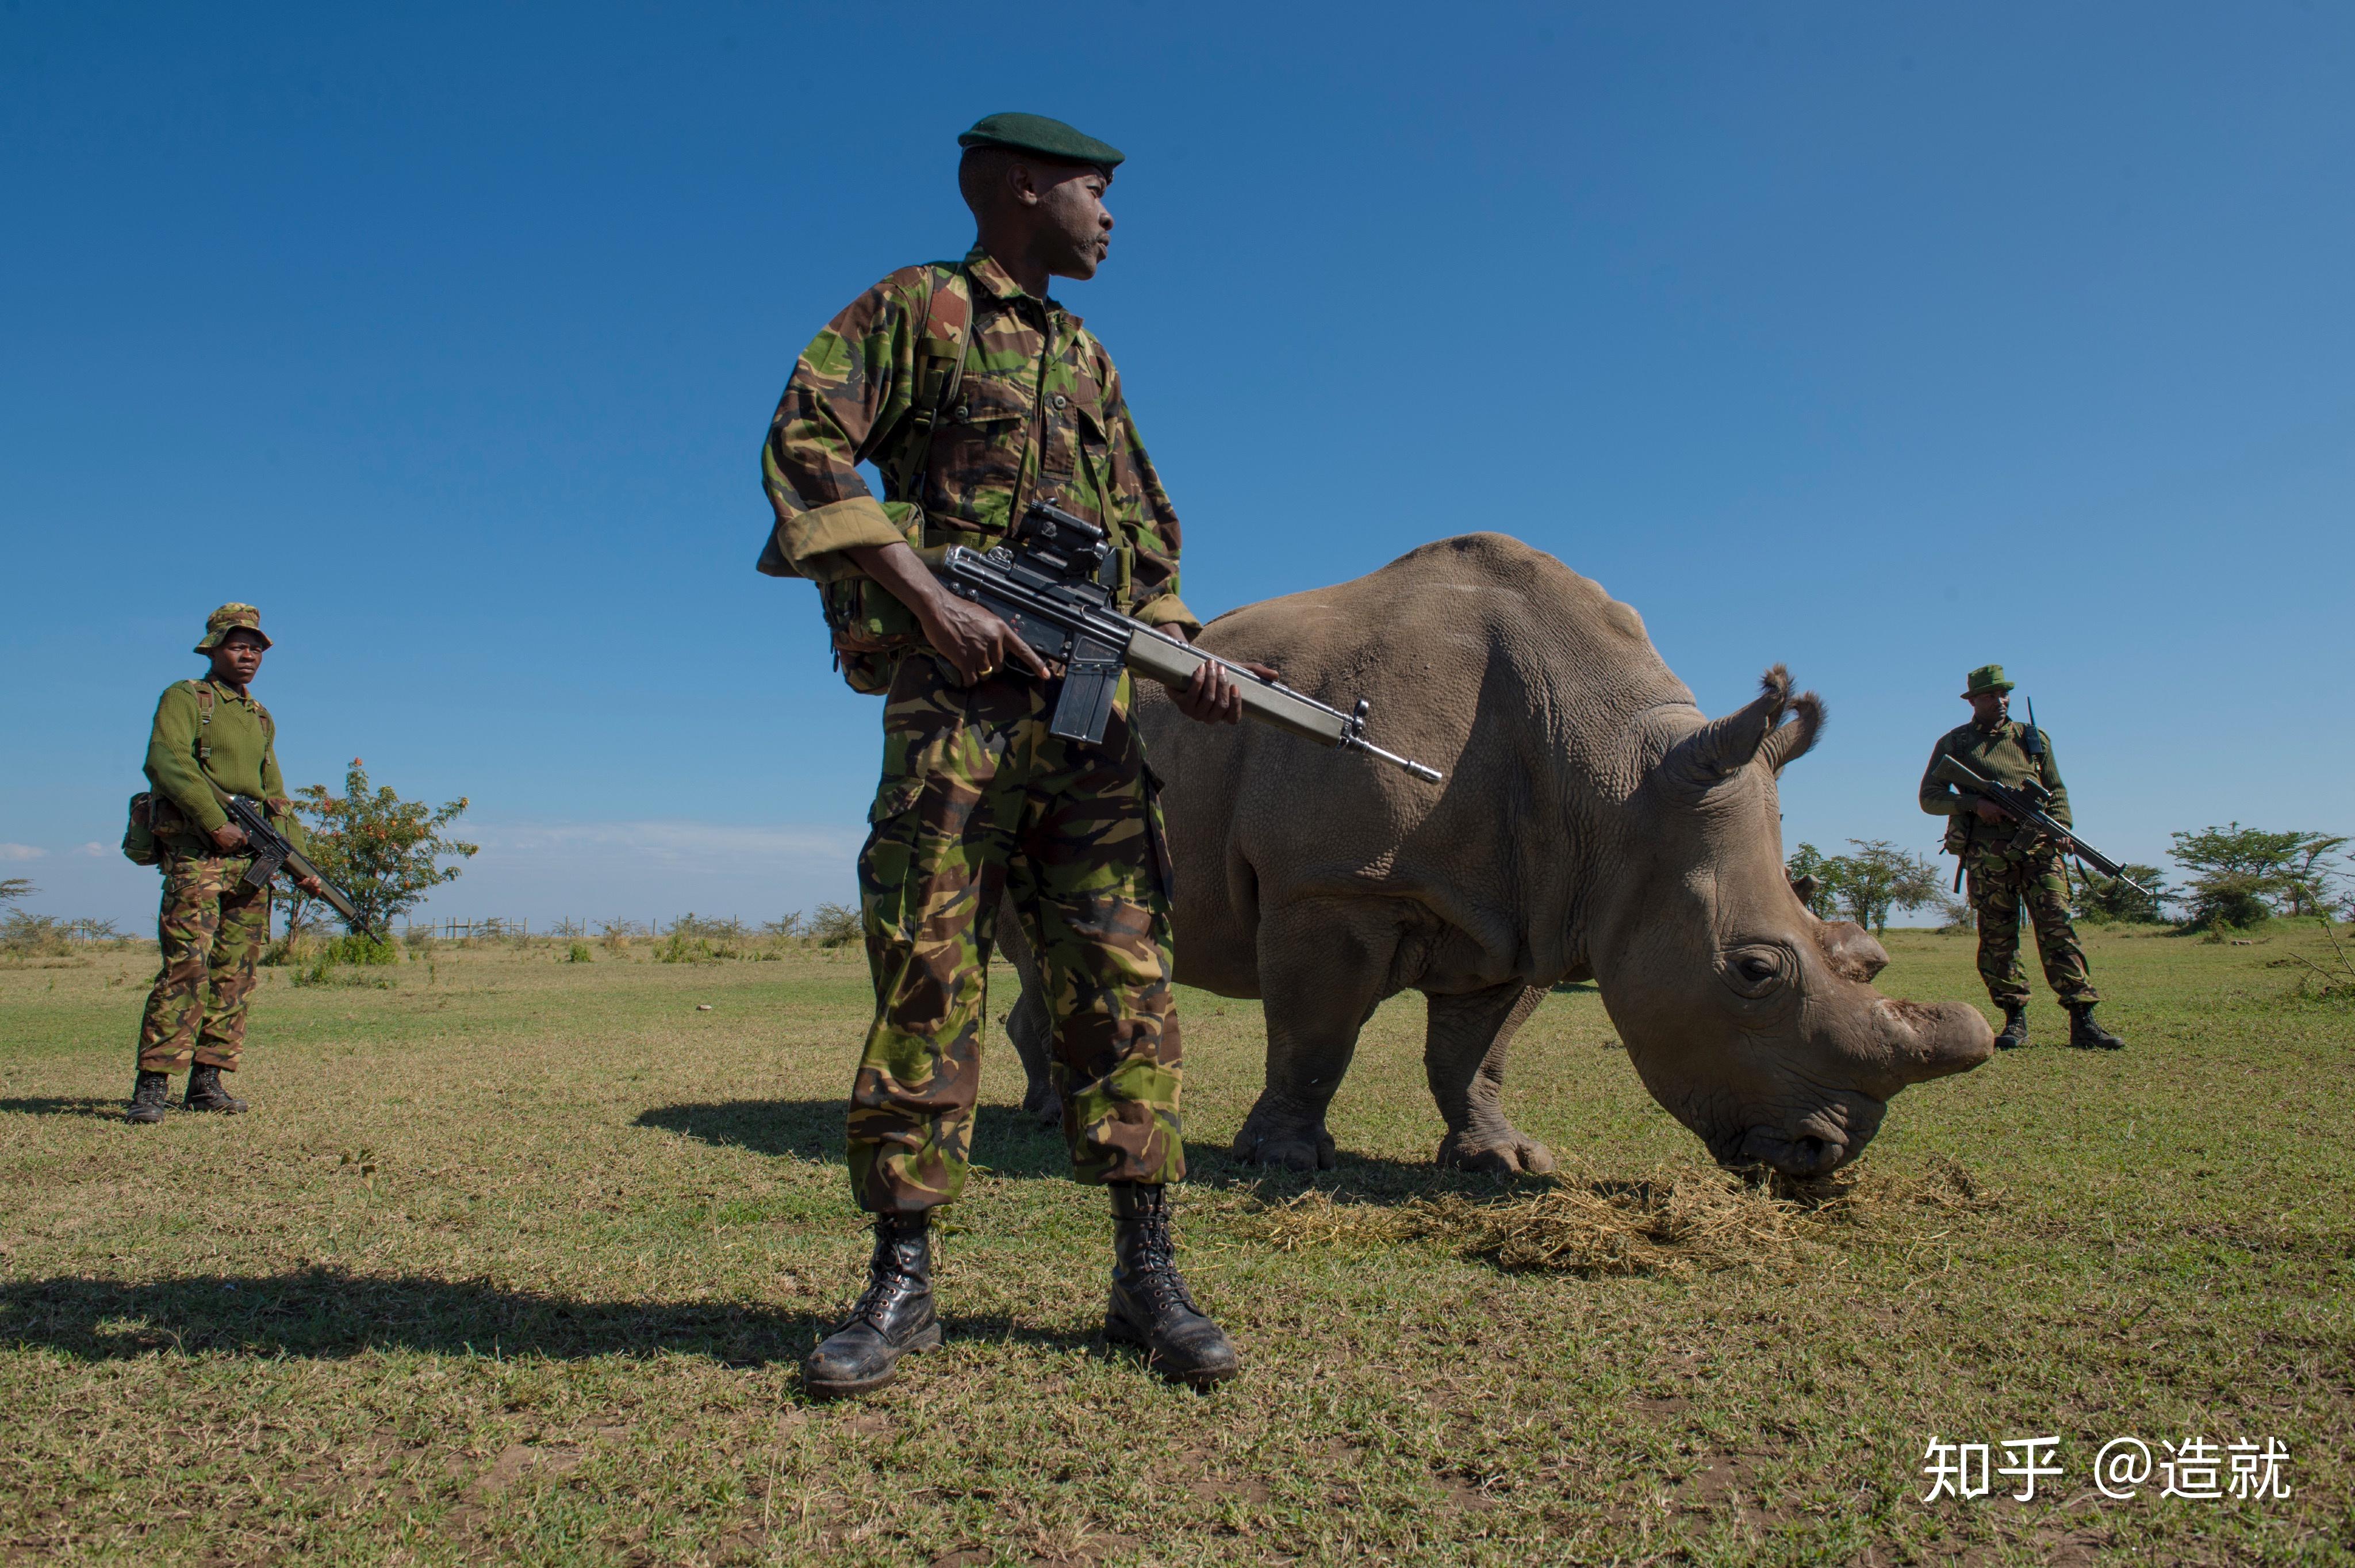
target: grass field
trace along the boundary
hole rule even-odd
[[[370,987],[263,985],[240,1089],[257,1113],[132,1128],[117,1119],[152,949],[0,973],[0,1550],[9,1560],[657,1563],[1674,1562],[1678,1563],[2355,1561],[2355,1008],[2292,994],[2320,937],[2277,928],[2251,946],[2104,933],[2090,946],[2124,1054],[2057,1050],[2062,1015],[2039,998],[2036,1048],[1901,1096],[1849,1196],[1815,1209],[1728,1187],[1638,1084],[1591,990],[1550,997],[1518,1042],[1508,1105],[1563,1158],[1561,1201],[1671,1204],[1614,1272],[1503,1266],[1494,1244],[1551,1184],[1443,1176],[1427,1164],[1441,1130],[1421,1080],[1419,999],[1396,1000],[1375,1019],[1333,1115],[1341,1167],[1313,1180],[1241,1168],[1222,1153],[1259,1086],[1257,1007],[1186,994],[1191,1180],[1180,1213],[1189,1277],[1246,1356],[1243,1379],[1207,1396],[1163,1385],[1098,1341],[1109,1235],[1103,1194],[1064,1181],[1060,1141],[1022,1119],[1018,1065],[1001,1040],[977,1136],[978,1178],[945,1240],[939,1275],[952,1339],[880,1396],[829,1407],[799,1398],[794,1362],[854,1292],[865,1250],[842,1174],[841,1099],[868,1009],[863,963],[852,953],[690,965],[549,947],[443,949]],[[2089,1475],[2096,1448],[2126,1436],[2286,1445],[2288,1499],[2104,1499]],[[2065,1474],[2036,1497],[1923,1502],[1926,1445],[2051,1435]],[[1977,996],[1966,938],[1894,932],[1885,989],[1924,998]]]

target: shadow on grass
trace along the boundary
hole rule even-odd
[[[1309,1175],[1252,1165],[1234,1157],[1227,1145],[1195,1141],[1186,1144],[1188,1181],[1203,1187],[1250,1187],[1284,1198],[1315,1187],[1354,1200],[1380,1202],[1440,1193],[1490,1194],[1544,1186],[1545,1179],[1504,1179],[1420,1163],[1337,1151],[1336,1168]],[[762,1155],[838,1165],[847,1160],[844,1101],[745,1100],[660,1106],[639,1115],[634,1125],[671,1132],[718,1147],[741,1148]],[[976,1109],[971,1161],[998,1178],[1017,1179],[1066,1179],[1071,1170],[1062,1133],[1017,1106],[986,1104]]]
[[[1547,1190],[1555,1185],[1552,1177],[1495,1175],[1444,1167],[1429,1161],[1408,1161],[1337,1150],[1334,1168],[1305,1173],[1250,1163],[1236,1157],[1227,1145],[1187,1144],[1188,1183],[1195,1187],[1249,1190],[1268,1202],[1282,1202],[1311,1190],[1326,1193],[1335,1203],[1387,1206],[1419,1199],[1452,1194],[1475,1199],[1497,1199]]]
[[[420,1276],[365,1276],[328,1268],[271,1275],[204,1275],[142,1283],[70,1276],[0,1284],[0,1345],[46,1348],[85,1360],[120,1360],[161,1351],[336,1360],[383,1350],[581,1360],[604,1356],[689,1355],[745,1368],[799,1360],[839,1317],[725,1302],[582,1301],[503,1288],[484,1281],[449,1281]],[[1063,1350],[1093,1343],[1091,1333],[1045,1330],[1001,1317],[954,1317],[947,1323],[952,1338],[1007,1339]]]
[[[846,1102],[839,1100],[743,1100],[661,1106],[641,1113],[634,1125],[677,1133],[719,1147],[740,1147],[757,1154],[840,1165],[847,1159]],[[1060,1132],[1039,1126],[1035,1118],[1013,1106],[984,1105],[977,1108],[971,1148],[971,1160],[998,1176],[1018,1179],[1068,1177],[1069,1158]]]
[[[112,1120],[122,1120],[126,1097],[98,1098],[82,1096],[57,1097],[36,1096],[0,1099],[0,1115],[9,1113],[34,1115],[74,1115]]]

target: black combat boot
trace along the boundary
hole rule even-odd
[[[126,1106],[125,1121],[135,1124],[151,1124],[165,1121],[168,1107],[169,1073],[143,1070],[137,1072],[133,1095]]]
[[[238,1114],[249,1110],[247,1103],[229,1094],[220,1082],[220,1069],[216,1066],[198,1064],[192,1068],[183,1107],[190,1111]]]
[[[2072,1048],[2083,1049],[2119,1050],[2126,1045],[2123,1039],[2108,1031],[2094,1018],[2095,1003],[2067,1004],[2071,1019],[2071,1029],[2068,1043]]]
[[[1239,1369],[1237,1354],[1223,1329],[1196,1307],[1175,1264],[1167,1190],[1161,1184],[1110,1183],[1115,1223],[1115,1260],[1105,1328],[1107,1340],[1141,1347],[1152,1370],[1200,1389],[1234,1375]]]
[[[1994,1043],[1997,1050],[2011,1050],[2026,1046],[2029,1037],[2026,1003],[2022,1002],[2001,1004],[2005,1014],[2005,1027],[1998,1035]]]
[[[875,1221],[876,1239],[867,1287],[842,1325],[817,1345],[803,1363],[805,1391],[820,1399],[869,1392],[892,1381],[901,1355],[940,1348],[943,1338],[932,1298],[928,1212],[911,1215],[879,1214]]]

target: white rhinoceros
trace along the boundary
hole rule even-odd
[[[1239,1157],[1306,1170],[1335,1163],[1324,1115],[1348,1067],[1361,1026],[1382,999],[1409,987],[1427,996],[1427,1078],[1447,1128],[1440,1162],[1497,1171],[1550,1169],[1551,1154],[1509,1124],[1499,1101],[1509,1039],[1554,984],[1592,979],[1647,1090],[1722,1162],[1817,1176],[1857,1157],[1902,1086],[1977,1066],[1993,1053],[1990,1027],[1967,1003],[1924,1006],[1882,997],[1870,982],[1887,955],[1858,926],[1817,920],[1784,875],[1775,778],[1817,738],[1824,709],[1777,666],[1749,706],[1711,722],[1656,654],[1636,611],[1545,553],[1487,532],[1433,542],[1357,581],[1250,605],[1214,621],[1201,642],[1228,658],[1275,665],[1286,682],[1337,706],[1369,698],[1373,739],[1445,772],[1442,786],[1251,723],[1231,728],[1189,723],[1148,683],[1139,709],[1174,847],[1178,978],[1228,997],[1263,998],[1268,1042],[1264,1089],[1233,1145]],[[996,926],[1026,986],[1007,1025],[1030,1076],[1029,1108],[1052,1115],[1047,1022],[1031,954],[1009,909]]]

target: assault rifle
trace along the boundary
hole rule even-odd
[[[229,818],[244,833],[254,859],[241,880],[257,888],[265,888],[282,869],[293,879],[312,878],[319,881],[323,897],[352,931],[363,936],[372,935],[367,923],[348,898],[330,882],[271,822],[262,803],[228,793],[208,776],[208,781]]]
[[[2049,837],[2059,843],[2084,867],[2150,896],[2150,891],[2126,875],[2122,866],[2079,840],[2071,830],[2043,809],[2043,803],[2051,800],[2051,792],[2039,781],[2030,778],[2015,789],[1981,773],[1958,758],[1949,754],[1940,760],[1932,776],[1962,791],[1982,796],[2022,825],[2022,838]]]
[[[1046,501],[1033,501],[1009,540],[985,552],[950,545],[936,570],[951,592],[999,615],[1040,657],[1064,666],[1063,687],[1049,726],[1056,737],[1093,744],[1102,740],[1124,667],[1170,686],[1183,686],[1205,664],[1219,664],[1239,688],[1244,715],[1327,747],[1362,752],[1432,784],[1442,782],[1439,771],[1373,745],[1364,734],[1369,701],[1361,698],[1347,714],[1280,683],[1173,637],[1112,608],[1119,564],[1103,529]]]

